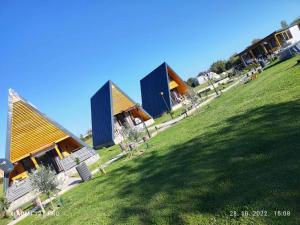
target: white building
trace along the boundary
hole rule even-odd
[[[212,72],[207,72],[207,73],[202,75],[201,73],[201,75],[197,77],[197,79],[199,83],[199,85],[200,85],[207,82],[208,80],[208,76],[209,78],[210,79],[214,81],[217,81],[221,79],[221,76],[219,74]]]
[[[295,44],[296,42],[300,41],[300,24],[298,24],[293,26],[289,28],[288,28],[292,36],[292,38],[288,40],[287,39],[287,43],[291,44]]]

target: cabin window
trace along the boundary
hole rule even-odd
[[[21,161],[24,168],[24,169],[30,173],[33,171],[34,167],[32,160],[28,157],[24,159],[21,160],[23,161]]]
[[[288,40],[294,37],[292,35],[290,31],[290,30],[288,30],[286,31],[288,38]]]

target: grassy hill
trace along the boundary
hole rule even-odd
[[[300,224],[300,178],[300,66],[295,64],[298,57],[273,66],[259,75],[258,79],[245,85],[239,85],[211,103],[203,113],[188,118],[150,140],[150,147],[143,156],[122,160],[108,167],[106,176],[97,176],[92,180],[77,187],[64,195],[64,205],[59,211],[59,215],[46,217],[30,216],[19,224],[57,225],[68,224],[273,224]],[[291,216],[275,216],[274,211],[289,211]],[[258,216],[253,212],[267,210],[267,216]],[[242,211],[249,212],[249,216],[241,216]]]

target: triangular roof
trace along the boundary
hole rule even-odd
[[[110,82],[112,93],[113,112],[113,115],[115,115],[132,107],[135,106],[136,103],[133,101],[122,91],[114,84],[111,82]]]
[[[37,152],[46,148],[51,145],[60,141],[66,138],[71,137],[83,146],[88,146],[73,134],[54,121],[49,118],[44,114],[42,113],[34,106],[11,89],[9,90],[8,105],[8,118],[7,129],[6,152],[6,158],[13,162],[20,160],[28,156],[33,153]]]
[[[188,86],[174,70],[165,62],[164,63],[166,67],[166,70],[171,79],[176,82],[177,86],[176,86],[181,92],[185,92],[189,90],[189,87]],[[169,81],[169,85],[171,89],[172,81]]]
[[[138,104],[133,100],[124,92],[115,84],[111,81],[109,81],[109,83],[111,90],[111,96],[112,108],[113,116],[117,114],[132,108],[136,106]],[[145,120],[147,119],[151,119],[152,117],[143,109],[141,109]]]

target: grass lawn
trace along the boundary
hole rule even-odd
[[[0,225],[4,225],[8,224],[11,220],[10,218],[2,218],[2,213],[0,213]],[[0,178],[0,197],[4,196],[3,195],[3,178]]]
[[[163,115],[159,117],[154,119],[155,121],[154,125],[157,125],[168,121],[172,119],[169,113],[164,113]],[[180,116],[181,115],[182,115],[184,108],[182,107],[176,110],[172,111],[173,118],[176,118]]]
[[[119,146],[120,145],[115,145],[107,148],[104,147],[100,149],[96,150],[96,152],[100,155],[101,159],[101,163],[104,163],[111,159],[115,156],[122,152]],[[92,138],[90,138],[85,141],[88,145],[92,146]]]
[[[149,141],[150,147],[142,156],[129,160],[125,158],[108,167],[106,176],[97,176],[92,180],[82,184],[64,195],[64,205],[59,211],[59,215],[46,217],[32,216],[25,219],[20,224],[56,225],[83,224],[228,224],[279,224],[300,224],[300,87],[300,66],[294,66],[298,57],[273,66],[261,74],[258,79],[245,85],[239,85],[212,102],[205,112],[187,118]],[[290,216],[274,216],[274,211],[290,210]],[[266,210],[269,216],[254,216],[252,211]],[[241,211],[248,211],[249,216],[241,216]],[[238,213],[235,217],[230,216],[234,210]]]
[[[201,84],[194,88],[195,93],[196,92],[208,86],[209,86],[208,82],[204,82],[206,83]]]

